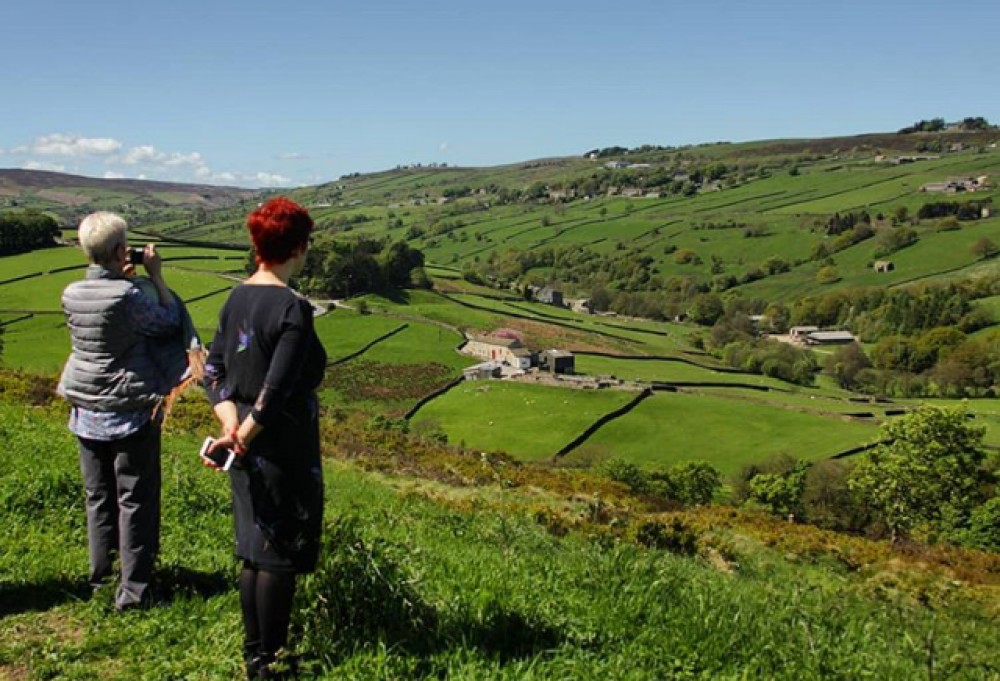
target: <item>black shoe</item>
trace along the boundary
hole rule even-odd
[[[260,644],[256,641],[244,642],[243,657],[245,663],[247,674],[247,678],[251,681],[259,678],[260,654]]]
[[[298,678],[296,659],[284,655],[279,658],[273,653],[261,653],[247,664],[249,679],[276,680],[281,681]],[[252,669],[257,676],[250,676]]]
[[[147,610],[165,602],[163,598],[157,591],[152,588],[148,588],[138,602],[131,602],[120,604],[116,602],[115,609],[120,613],[136,610]]]

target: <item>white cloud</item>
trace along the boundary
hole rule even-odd
[[[192,166],[196,167],[204,165],[204,161],[200,153],[196,152],[192,152],[188,154],[176,153],[164,154],[162,159],[156,159],[166,167],[187,166]]]
[[[48,156],[85,157],[90,156],[105,156],[116,152],[121,149],[122,143],[116,139],[108,138],[89,138],[76,135],[54,133],[36,138],[31,145],[17,147],[13,151],[20,154],[34,154]]]
[[[439,145],[439,150],[442,152],[447,152],[449,148],[449,145],[447,141],[443,142]]]
[[[261,186],[268,187],[287,186],[293,183],[291,179],[278,174],[274,174],[263,172],[259,172],[252,178],[246,178],[257,182]]]
[[[44,160],[37,157],[59,157],[79,159],[79,163],[71,163],[72,171],[112,179],[132,177],[139,179],[160,179],[178,182],[195,182],[257,187],[285,187],[294,185],[293,179],[281,174],[268,172],[216,171],[198,151],[183,152],[165,151],[149,143],[126,147],[118,140],[111,138],[86,137],[73,134],[54,133],[37,137],[32,143],[6,149],[6,153],[23,156],[22,167],[28,169],[67,172],[67,165]],[[286,152],[274,157],[279,160],[296,161],[311,158],[306,153]]]
[[[24,164],[23,168],[30,170],[37,170],[57,172],[66,172],[66,167],[65,165],[46,162],[42,162],[34,160],[29,160]]]
[[[136,165],[140,164],[160,166],[165,168],[183,166],[202,167],[205,163],[202,155],[198,152],[183,153],[177,152],[163,152],[150,145],[140,145],[129,149],[122,157],[116,157],[112,160],[119,161],[126,165]]]
[[[133,165],[154,160],[159,152],[152,145],[143,145],[130,148],[120,160],[127,165]]]

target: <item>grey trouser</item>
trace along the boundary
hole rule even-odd
[[[161,446],[159,425],[150,422],[133,434],[119,440],[103,441],[78,438],[81,469],[85,487],[90,567],[90,582],[95,588],[111,577],[115,549],[119,550],[121,559],[121,582],[116,597],[116,607],[122,608],[145,603],[151,596],[149,589],[155,560],[159,549],[161,476],[160,463]]]

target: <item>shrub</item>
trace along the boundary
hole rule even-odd
[[[695,555],[697,551],[698,535],[679,518],[674,517],[669,523],[652,520],[644,522],[636,529],[636,541],[645,547],[663,550],[680,555],[689,556]]]
[[[987,551],[1000,552],[1000,497],[994,497],[974,509],[970,514],[967,529],[960,533],[957,538],[959,543],[965,546]]]
[[[852,465],[847,461],[830,459],[817,462],[810,466],[805,475],[801,499],[801,507],[806,521],[823,528],[844,531],[855,531],[863,529],[867,524],[868,517],[863,506],[851,491],[848,484]]]
[[[616,458],[607,460],[602,467],[604,475],[614,481],[627,485],[632,492],[640,494],[647,493],[650,488],[650,480],[646,473],[635,464]]]
[[[839,270],[835,266],[829,265],[821,268],[817,271],[816,278],[817,283],[824,284],[831,284],[840,280]]]
[[[691,249],[685,248],[677,250],[674,254],[673,259],[676,264],[699,264],[701,260],[697,253]]]
[[[761,473],[749,479],[749,494],[751,499],[767,507],[773,514],[781,516],[801,513],[801,503],[804,487],[805,474],[809,467],[808,462],[800,461],[787,473]]]

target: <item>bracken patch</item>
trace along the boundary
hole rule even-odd
[[[453,377],[453,371],[446,366],[437,362],[418,364],[393,364],[361,360],[356,360],[332,367],[327,372],[323,387],[334,389],[349,400],[370,400],[387,401],[419,398],[447,384]]]

